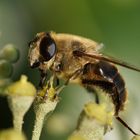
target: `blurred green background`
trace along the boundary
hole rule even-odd
[[[59,32],[70,33],[80,35],[94,40],[98,42],[102,42],[105,46],[103,52],[117,58],[131,63],[140,67],[140,1],[138,0],[74,0],[42,0],[38,1],[30,0],[0,0],[0,48],[1,48],[8,43],[14,43],[20,50],[20,60],[15,65],[13,80],[17,80],[22,73],[28,75],[30,81],[37,85],[39,79],[39,75],[38,71],[29,68],[27,59],[28,49],[28,42],[34,37],[37,32],[54,30],[52,31]],[[84,104],[88,101],[93,99],[85,90],[77,85],[70,85],[61,93],[61,101],[53,114],[58,124],[57,128],[52,127],[54,122],[53,120],[45,124],[41,136],[41,140],[49,139],[52,140],[61,140],[66,139],[67,135],[75,128],[78,116]],[[122,114],[123,119],[136,131],[140,133],[140,88],[140,73],[135,72],[121,67],[119,67],[120,73],[124,76],[129,94],[126,110]],[[0,110],[2,111],[0,114],[0,128],[3,129],[12,126],[12,118],[6,103],[0,98]],[[106,135],[106,139],[120,140],[127,139],[130,134],[119,122],[115,121],[113,131]],[[25,117],[24,131],[29,139],[31,138],[31,134],[34,118],[32,108]],[[59,132],[60,127],[65,127]],[[50,128],[46,125],[49,124]]]

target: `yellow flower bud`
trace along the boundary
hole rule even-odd
[[[26,112],[27,112],[31,105],[33,101],[35,96],[34,96],[36,92],[36,90],[33,84],[27,81],[27,77],[24,75],[22,75],[19,81],[13,83],[7,87],[5,92],[7,95],[8,103],[13,115],[13,120],[14,128],[17,130],[21,131],[23,122],[23,118]]]
[[[79,134],[75,134],[71,135],[68,139],[69,140],[87,140],[81,136],[79,135],[81,134],[77,135]]]
[[[112,124],[113,112],[107,112],[106,107],[106,106],[102,104],[98,105],[100,104],[96,104],[92,102],[91,102],[87,104],[86,103],[84,110],[85,112],[89,117],[97,119],[98,121],[104,125],[106,124],[111,126]]]
[[[134,140],[140,140],[140,136],[135,136],[131,139]]]
[[[12,44],[7,44],[0,52],[0,59],[4,59],[8,61],[13,63],[17,61],[19,59],[20,53],[19,55],[19,50]]]
[[[4,130],[0,132],[0,140],[26,140],[25,136],[21,133],[20,132],[13,129],[7,129],[9,130]]]
[[[24,75],[22,75],[19,81],[13,83],[6,88],[6,92],[7,94],[12,96],[13,95],[28,96],[34,96],[36,92],[36,90],[33,84],[32,83],[27,81],[27,77]]]

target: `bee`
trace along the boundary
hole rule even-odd
[[[140,72],[140,69],[127,63],[108,56],[103,55],[100,51],[102,47],[102,45],[92,40],[82,37],[74,35],[60,33],[48,32],[39,32],[36,36],[29,44],[29,52],[28,56],[29,62],[31,68],[39,68],[41,74],[41,78],[39,86],[42,87],[44,86],[47,75],[48,70],[52,72],[55,76],[59,84],[59,79],[62,79],[66,81],[66,85],[69,83],[77,83],[83,86],[89,91],[95,92],[96,87],[103,89],[112,100],[115,110],[114,116],[126,127],[135,135],[139,135],[131,129],[119,116],[119,112],[123,110],[127,97],[127,91],[125,85],[124,79],[119,72],[115,64]],[[96,97],[96,102],[99,103],[98,95]]]

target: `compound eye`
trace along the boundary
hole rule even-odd
[[[55,54],[56,50],[56,45],[54,41],[51,37],[47,36],[43,38],[40,43],[40,53],[45,61],[49,61]]]

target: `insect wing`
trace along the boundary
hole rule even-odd
[[[127,68],[130,69],[140,72],[140,68],[137,67],[128,63],[117,59],[110,56],[107,56],[99,54],[90,54],[80,51],[77,50],[73,52],[74,55],[80,57],[87,57],[95,59],[104,61],[116,64]]]

